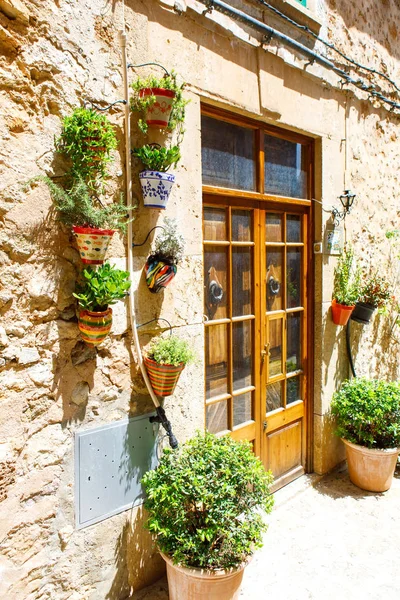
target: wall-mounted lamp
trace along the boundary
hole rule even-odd
[[[334,206],[332,209],[332,218],[336,227],[339,225],[340,220],[344,220],[345,218],[350,212],[354,202],[356,195],[351,192],[351,190],[345,190],[343,194],[339,196],[340,201],[342,205],[343,209],[342,211],[338,211]]]

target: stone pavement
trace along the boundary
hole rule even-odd
[[[400,600],[400,469],[398,469],[391,489],[384,494],[374,494],[360,490],[351,483],[345,470],[340,470],[323,477],[305,476],[275,494],[275,509],[269,517],[270,526],[265,536],[265,542],[245,571],[240,600]],[[168,600],[166,579],[162,579],[154,585],[133,595],[133,600]]]

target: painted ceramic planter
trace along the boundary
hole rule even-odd
[[[175,175],[171,174],[147,170],[139,173],[139,177],[141,185],[144,204],[145,207],[161,209],[165,209],[172,187],[175,182]]]
[[[106,252],[111,238],[115,232],[114,230],[99,229],[88,227],[73,226],[73,230],[75,234],[78,248],[82,262],[85,264],[101,265],[104,261]]]
[[[202,569],[185,567],[174,564],[167,555],[161,554],[167,565],[168,588],[170,600],[238,600],[244,571],[247,562],[236,569],[209,571]]]
[[[147,124],[151,127],[166,128],[168,125],[172,107],[172,104],[176,94],[171,90],[160,88],[147,88],[140,90],[139,97],[144,98],[151,96],[155,96],[156,99],[154,103],[147,109],[145,119]]]
[[[156,395],[164,397],[172,395],[180,376],[186,364],[182,363],[177,366],[172,365],[160,364],[146,356],[144,356],[144,361],[152,387]]]
[[[335,299],[334,299],[331,306],[332,310],[332,316],[334,324],[343,326],[346,325],[354,309],[354,305],[350,306],[344,305],[337,303]]]
[[[375,492],[386,492],[391,486],[399,452],[399,448],[389,449],[371,449],[354,444],[342,438],[346,448],[346,456],[350,480],[358,487],[365,490]]]
[[[110,331],[112,326],[112,309],[108,308],[106,311],[100,312],[95,312],[87,310],[83,310],[79,312],[78,321],[78,325],[82,339],[86,344],[97,346],[106,338]]]
[[[151,293],[158,293],[165,288],[171,281],[174,278],[177,271],[177,266],[170,261],[159,259],[158,257],[150,255],[148,258],[144,267],[146,279],[146,283]]]
[[[362,324],[369,324],[374,312],[376,309],[376,307],[369,303],[357,302],[355,306],[354,310],[351,315],[351,319]]]

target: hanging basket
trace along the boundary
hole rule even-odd
[[[177,271],[177,266],[171,262],[165,259],[161,259],[156,256],[152,255],[148,257],[144,268],[146,279],[146,283],[151,293],[158,293],[162,290],[167,287],[174,277]]]
[[[351,319],[359,323],[364,324],[369,324],[372,317],[376,308],[376,307],[369,303],[357,302],[355,306],[354,310],[351,315]]]
[[[79,312],[78,321],[78,326],[81,333],[82,340],[87,344],[97,346],[106,338],[110,331],[112,326],[112,309],[108,308],[106,311],[100,312],[95,312],[87,310],[83,310]]]
[[[144,204],[145,207],[161,209],[165,209],[172,187],[175,182],[175,175],[156,171],[145,170],[139,173],[139,177],[141,185]]]
[[[161,88],[146,88],[139,91],[139,98],[145,98],[149,96],[155,96],[155,102],[147,109],[145,118],[147,125],[151,127],[166,128],[168,125],[174,99],[176,95],[174,91]]]
[[[164,397],[169,396],[173,394],[181,373],[185,367],[185,363],[180,363],[178,366],[161,364],[158,363],[146,356],[144,356],[144,361],[149,378],[153,389],[156,395]]]
[[[81,259],[84,264],[100,265],[104,263],[105,256],[110,240],[115,232],[114,230],[98,229],[90,227],[73,226],[73,231],[76,237],[77,244]]]
[[[332,307],[332,316],[334,324],[343,326],[346,325],[354,309],[354,305],[350,306],[344,305],[337,303],[335,299],[333,299],[331,309]]]

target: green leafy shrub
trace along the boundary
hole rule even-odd
[[[160,364],[165,364],[177,366],[182,363],[186,364],[195,361],[195,354],[187,341],[173,335],[165,337],[160,337],[153,340],[149,349],[148,354],[149,358]]]
[[[272,511],[273,501],[269,488],[272,482],[271,472],[266,472],[260,460],[254,456],[250,443],[234,441],[230,436],[217,437],[209,433],[203,434],[199,432],[194,438],[181,445],[177,450],[165,450],[157,469],[146,473],[142,480],[147,494],[146,506],[150,516],[145,526],[156,535],[159,548],[175,562],[185,566],[209,569],[227,569],[237,567],[261,545],[261,535],[267,528],[260,513],[260,509],[268,513]]]
[[[184,239],[182,235],[178,233],[176,220],[165,217],[163,224],[163,229],[157,236],[154,245],[154,249],[151,254],[151,257],[155,257],[160,260],[166,260],[176,265],[183,259],[184,243]]]
[[[76,292],[73,294],[78,300],[80,308],[96,312],[102,312],[107,310],[108,306],[115,303],[126,296],[131,284],[129,280],[129,272],[117,269],[106,262],[95,270],[90,267],[83,270],[82,275],[83,281],[77,285]]]
[[[146,78],[139,78],[131,84],[134,94],[131,100],[131,110],[143,113],[154,104],[157,98],[153,95],[144,97],[140,97],[140,91],[149,88],[159,88],[171,90],[175,92],[175,96],[173,100],[167,131],[172,131],[179,126],[181,127],[185,118],[185,108],[189,101],[184,99],[183,94],[185,83],[178,84],[177,79],[177,74],[172,70],[170,74],[160,78],[153,75]],[[148,126],[145,120],[139,118],[138,125],[142,132],[146,134],[148,130]]]
[[[379,309],[385,308],[391,299],[391,291],[389,282],[383,277],[379,275],[376,272],[368,276],[364,276],[364,281],[360,293],[359,301],[370,304]]]
[[[344,382],[339,391],[334,394],[332,405],[332,413],[337,419],[337,435],[353,443],[370,448],[382,449],[400,447],[400,382],[389,382],[378,380],[370,380],[363,378],[355,378]]]
[[[334,284],[332,298],[339,304],[350,306],[354,305],[358,301],[360,292],[360,271],[355,265],[354,251],[350,248],[344,248],[343,252],[339,256],[337,264],[334,270]]]
[[[157,144],[148,144],[138,148],[134,148],[133,155],[141,161],[146,169],[161,172],[167,172],[172,165],[175,166],[181,158],[179,146],[173,146],[170,148],[162,148]]]
[[[56,141],[57,150],[69,157],[72,163],[72,173],[74,177],[81,176],[90,186],[94,188],[96,179],[102,180],[107,176],[106,165],[112,160],[111,153],[118,146],[114,128],[105,115],[97,112],[93,109],[81,108],[76,108],[70,116],[64,117],[60,136]]]

